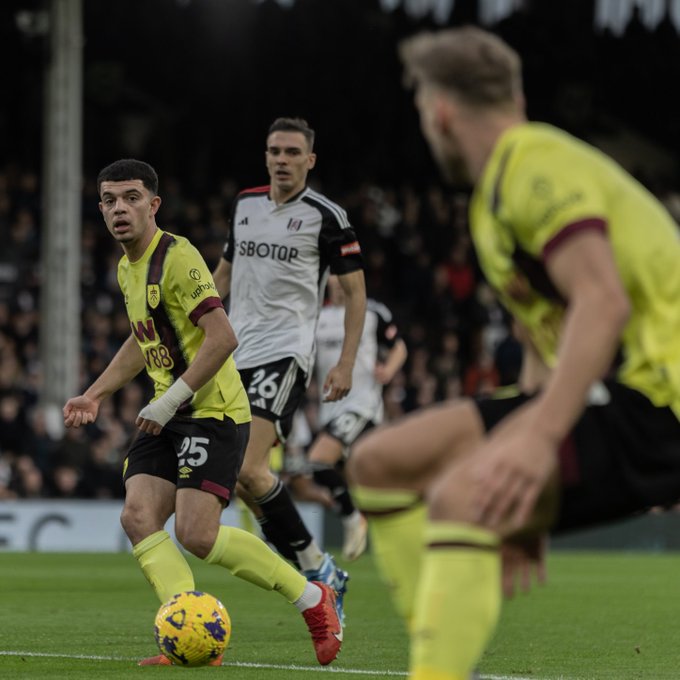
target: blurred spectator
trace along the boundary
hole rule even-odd
[[[499,386],[500,382],[499,374],[495,364],[493,356],[483,347],[474,361],[466,367],[463,383],[463,395],[471,397],[479,397],[492,395],[495,389]]]
[[[122,464],[124,457],[124,449],[120,446],[121,438],[115,433],[99,435],[92,443],[91,455],[84,465],[82,471],[82,487],[86,496],[94,498],[124,498],[124,488],[122,476]]]
[[[461,374],[460,347],[460,339],[457,331],[451,327],[442,331],[438,348],[436,349],[430,365],[432,371],[442,389],[449,379],[454,378],[459,378]]]
[[[78,477],[80,478],[82,470],[91,457],[91,442],[92,436],[96,436],[97,430],[90,427],[85,428],[72,429],[66,429],[63,437],[54,450],[52,457],[53,462],[51,467],[53,472],[58,467],[67,467],[75,469],[78,473]]]
[[[0,500],[4,500],[16,498],[16,492],[11,488],[13,479],[13,465],[16,457],[13,453],[0,451]]]
[[[82,469],[73,462],[65,458],[57,458],[51,472],[49,491],[50,497],[61,499],[86,498],[90,497],[89,491],[84,483]]]
[[[0,451],[18,456],[28,453],[32,450],[33,433],[27,418],[23,396],[19,390],[12,389],[0,393]]]
[[[52,463],[54,453],[63,433],[63,419],[60,412],[52,415],[39,405],[31,410],[29,417],[30,421],[30,428],[32,432],[30,454],[37,467],[43,472],[48,471]]]
[[[477,282],[474,268],[472,264],[471,246],[469,238],[461,237],[451,249],[447,261],[442,265],[446,275],[446,280],[453,299],[459,309],[474,296]]]
[[[12,479],[10,485],[11,488],[18,498],[24,498],[37,499],[46,497],[50,491],[45,486],[43,473],[33,460],[30,455],[21,455],[15,460]]]

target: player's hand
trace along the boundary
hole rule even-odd
[[[191,398],[194,392],[180,376],[158,399],[146,405],[139,413],[135,422],[139,429],[150,434],[158,435],[166,424],[175,414],[180,405]]]
[[[153,435],[158,435],[174,414],[177,407],[173,404],[169,404],[161,398],[146,405],[139,413],[135,423],[139,429]]]
[[[99,404],[97,401],[83,395],[69,399],[63,408],[64,425],[68,428],[72,427],[77,428],[94,422],[98,414]]]
[[[140,413],[136,419],[135,423],[140,430],[148,433],[154,435],[158,435],[164,427],[161,424],[150,418],[144,417],[143,415],[145,411],[146,406]]]
[[[352,369],[338,364],[329,371],[323,386],[323,402],[330,402],[339,400],[347,396],[352,386]]]
[[[546,580],[545,556],[546,552],[547,540],[546,534],[535,537],[512,539],[503,542],[501,546],[502,574],[502,588],[504,596],[509,598],[514,597],[517,585],[523,593],[529,592],[533,580],[542,585]]]
[[[490,529],[507,533],[521,529],[530,518],[537,500],[557,465],[557,442],[536,424],[534,413],[536,407],[532,404],[519,410],[494,430],[488,439],[479,450],[472,465],[472,471],[475,487],[473,513],[477,522]]]

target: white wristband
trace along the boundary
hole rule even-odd
[[[192,397],[194,393],[188,385],[179,377],[163,395],[156,400],[147,404],[140,412],[138,416],[147,420],[151,420],[163,426],[173,417],[181,404]]]

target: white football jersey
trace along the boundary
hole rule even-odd
[[[374,371],[381,349],[392,347],[398,335],[390,310],[384,305],[369,298],[367,302],[365,322],[352,375],[352,388],[346,397],[336,402],[321,402],[319,412],[319,424],[322,428],[330,421],[347,412],[356,413],[377,424],[383,421],[383,385],[376,381]],[[315,371],[321,396],[323,392],[323,383],[328,373],[337,363],[340,357],[344,335],[344,306],[326,305],[321,310],[316,336],[317,342],[317,349]]]
[[[364,268],[360,246],[344,210],[324,196],[308,188],[278,207],[269,197],[269,186],[243,191],[236,198],[232,212],[231,230],[223,257],[232,264],[229,306],[229,317],[239,342],[234,357],[238,368],[252,368],[288,357],[294,357],[304,372],[309,374],[313,365],[316,326],[326,283],[330,273],[341,275]]]

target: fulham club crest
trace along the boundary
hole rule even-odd
[[[298,232],[302,224],[302,220],[300,219],[290,218],[287,225],[287,230],[290,232]]]

